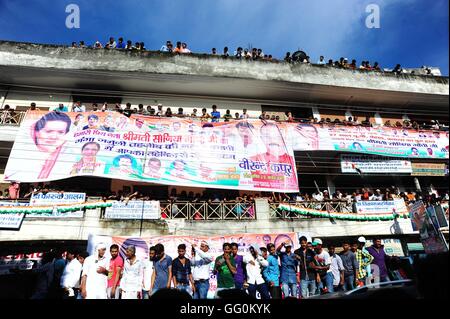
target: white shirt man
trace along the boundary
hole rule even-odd
[[[82,282],[84,282],[82,294],[85,299],[107,299],[107,291],[108,271],[110,260],[105,255],[106,249],[106,245],[102,244],[98,244],[96,248],[96,253],[86,258],[83,265]]]
[[[212,256],[209,252],[205,252],[198,248],[194,247],[195,252],[195,256],[191,258],[192,274],[194,282],[195,281],[205,280],[209,280],[210,276],[210,264],[213,260]],[[207,243],[203,243],[204,245],[208,245]]]
[[[371,196],[370,196],[369,200],[380,201],[384,200],[383,199],[383,197],[380,191],[380,190],[377,189],[375,193]]]
[[[150,291],[151,287],[151,280],[153,272],[153,261],[147,259],[143,261],[143,281],[142,290],[146,291]]]
[[[73,112],[85,112],[86,110],[85,106],[81,104],[76,103],[76,104],[73,105]]]
[[[142,291],[143,278],[144,270],[144,263],[136,257],[135,252],[135,246],[129,246],[126,251],[127,258],[124,263],[124,268],[120,284],[122,295],[122,299],[140,299]]]
[[[322,201],[324,200],[324,196],[322,192],[318,192],[320,193],[315,193],[311,196],[315,199],[314,200],[318,201]]]
[[[249,118],[249,114],[248,114],[246,109],[244,109],[243,112],[244,113],[240,115],[240,119],[247,119]]]
[[[74,292],[74,288],[79,290],[80,284],[80,279],[82,271],[82,265],[75,256],[66,266],[61,277],[60,286],[67,291],[69,297],[73,297],[75,296]]]
[[[268,261],[264,259],[261,255],[257,255],[256,258],[250,254],[244,255],[243,261],[246,265],[247,277],[247,283],[250,285],[259,285],[265,282],[262,276],[262,269],[268,266]],[[259,247],[252,246],[255,250],[259,252]]]
[[[209,250],[209,243],[206,241],[202,241],[199,249],[194,243],[192,246],[193,251],[191,261],[191,271],[195,286],[194,299],[206,299],[208,294],[209,286],[210,270],[210,266],[213,259],[212,255],[208,252]]]
[[[334,246],[333,249],[333,254],[330,253],[330,257],[331,261],[329,272],[331,272],[333,276],[333,286],[337,287],[338,286],[340,285],[341,281],[341,273],[346,270],[345,269],[343,265],[342,258],[341,260],[340,256],[334,253]]]

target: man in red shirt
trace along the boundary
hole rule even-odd
[[[16,182],[12,182],[8,189],[9,194],[9,198],[12,200],[17,200],[19,198],[20,188],[19,184]]]
[[[119,245],[113,244],[110,248],[110,252],[111,256],[109,269],[108,276],[108,286],[107,291],[108,299],[119,299],[119,289],[120,279],[123,267],[124,267],[124,263],[123,259],[119,255]]]

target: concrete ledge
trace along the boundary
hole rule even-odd
[[[73,48],[62,46],[23,43],[0,41],[0,65],[9,66],[83,70],[138,72],[158,74],[173,74],[214,77],[247,79],[333,86],[337,87],[356,88],[390,91],[445,95],[449,95],[449,77],[431,77],[411,75],[397,75],[346,70],[303,64],[296,64],[276,63],[261,61],[242,61],[198,54],[186,55],[175,55],[149,51],[143,52],[131,52],[119,50],[89,49]]]
[[[313,236],[333,237],[337,236],[386,235],[414,234],[411,224],[410,219],[400,219],[396,221],[361,222],[351,221],[338,221],[332,222],[328,219],[309,219],[293,220],[267,219],[246,221],[227,220],[207,221],[185,221],[183,228],[177,230],[173,233],[169,233],[168,228],[164,221],[143,221],[142,236],[165,235],[214,235],[248,233],[271,233],[296,232],[306,232]],[[0,231],[0,241],[39,240],[87,240],[89,234],[127,236],[140,236],[140,221],[106,220],[99,219],[100,210],[87,210],[84,218],[78,220],[48,219],[25,219],[20,231]]]

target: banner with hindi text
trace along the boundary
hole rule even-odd
[[[175,118],[154,118],[139,116],[128,117],[116,112],[66,113],[34,111],[28,111],[18,133],[5,170],[5,181],[37,182],[63,179],[75,176],[95,176],[126,180],[170,185],[280,192],[298,192],[298,183],[293,150],[285,140],[281,129],[276,122],[263,122],[259,120],[247,120],[231,122],[211,123]]]
[[[359,126],[327,125],[300,123],[283,123],[282,125],[287,142],[292,146],[295,151],[331,150],[378,155],[393,157],[447,159],[449,158],[449,132],[425,130],[421,131],[406,129],[386,127],[367,127]]]

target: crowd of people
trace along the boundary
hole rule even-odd
[[[416,121],[412,121],[407,119],[398,120],[393,123],[389,120],[387,120],[382,124],[377,124],[372,121],[371,120],[370,116],[366,116],[364,121],[360,121],[357,116],[350,116],[343,120],[336,118],[332,120],[331,118],[322,118],[319,120],[316,118],[311,117],[307,119],[297,119],[293,118],[291,114],[287,113],[287,122],[293,122],[298,121],[304,123],[310,123],[322,125],[327,125],[331,126],[338,125],[351,126],[374,127],[387,127],[399,129],[404,130],[411,129],[419,131],[422,130],[437,130],[447,131],[449,130],[449,126],[439,122],[438,120],[423,121],[421,124],[415,120]],[[279,119],[273,118],[269,118],[273,120],[279,121]],[[266,114],[264,118],[268,119],[267,116]]]
[[[369,188],[364,188],[358,189],[353,192],[342,192],[338,190],[331,194],[328,190],[319,191],[319,190],[311,194],[306,193],[302,194],[300,193],[292,197],[286,194],[278,194],[278,201],[289,201],[293,200],[298,202],[307,201],[315,201],[319,202],[328,201],[345,201],[349,203],[352,203],[360,201],[388,201],[398,199],[402,199],[407,203],[413,203],[418,200],[421,200],[425,202],[436,203],[443,201],[448,201],[449,197],[448,192],[442,192],[442,194],[438,194],[437,192],[418,191],[400,191],[398,187],[392,186],[382,190],[378,188],[374,190]]]
[[[398,278],[388,269],[395,265],[398,258],[387,255],[379,238],[373,239],[373,245],[366,248],[366,238],[360,237],[355,241],[344,240],[341,248],[331,244],[326,245],[317,237],[311,242],[304,236],[299,238],[300,247],[294,250],[291,240],[283,242],[276,247],[273,243],[268,243],[264,246],[250,243],[248,253],[240,254],[238,243],[223,243],[223,253],[215,257],[211,254],[209,241],[201,240],[199,245],[193,244],[189,254],[185,243],[180,243],[177,250],[178,256],[174,259],[166,253],[163,245],[159,243],[149,249],[148,257],[141,259],[136,256],[136,246],[119,247],[116,243],[109,246],[109,254],[105,253],[108,247],[103,242],[96,245],[94,253],[89,256],[86,252],[66,251],[64,259],[61,251],[54,251],[44,254],[40,267],[32,271],[39,274],[32,299],[58,298],[67,299],[148,299],[167,289],[176,289],[196,299],[205,299],[209,297],[210,279],[217,278],[215,298],[220,298],[227,290],[241,291],[256,299],[258,294],[261,299],[304,298],[341,291],[349,291],[367,284],[385,282]]]
[[[226,45],[220,53],[215,47],[210,50],[209,55],[220,57],[225,59],[232,58],[240,60],[265,61],[272,62],[302,63],[311,64],[311,58],[301,51],[297,51],[293,53],[287,52],[283,59],[275,59],[272,54],[267,54],[260,48],[244,48],[239,46],[232,53]],[[148,51],[143,42],[134,42],[130,40],[125,41],[123,37],[119,37],[117,42],[114,37],[110,37],[108,41],[103,44],[98,40],[91,46],[87,46],[84,41],[76,42],[72,42],[71,47],[76,48],[113,49],[124,50],[136,52]],[[329,59],[327,62],[324,56],[320,56],[316,64],[317,66],[333,67],[343,69],[380,72],[386,72],[380,67],[378,62],[374,62],[372,66],[369,60],[363,60],[359,66],[354,58],[351,62],[346,58],[342,57],[338,60]],[[167,40],[165,44],[157,51],[172,54],[189,54],[193,53],[186,42],[178,41],[174,45],[171,40]],[[403,69],[399,63],[392,70],[386,71],[398,75],[405,73],[415,74],[415,70],[408,72]],[[431,68],[422,65],[423,73],[428,76],[433,76]]]
[[[89,110],[79,100],[71,106],[70,111],[75,112],[106,112],[115,111],[129,117],[133,114],[137,115],[157,117],[169,117],[188,118],[201,121],[202,123],[213,122],[229,122],[235,120],[243,120],[252,118],[245,107],[241,112],[232,113],[230,109],[220,110],[217,105],[212,105],[210,112],[207,108],[193,108],[192,112],[186,112],[181,106],[176,111],[172,111],[171,107],[165,107],[160,103],[155,106],[150,105],[146,106],[141,103],[136,107],[132,107],[131,103],[126,103],[124,108],[121,104],[117,103],[112,107],[106,102],[100,106],[94,102]],[[409,129],[418,130],[434,130],[449,131],[449,126],[436,120],[424,121],[420,123],[416,120],[404,119],[396,120],[394,124],[391,120],[387,120],[382,124],[377,124],[371,120],[371,116],[366,116],[364,120],[360,121],[358,116],[349,116],[342,120],[338,118],[332,119],[328,117],[322,117],[320,120],[315,117],[303,118],[294,117],[290,111],[270,115],[267,111],[262,111],[258,118],[263,121],[268,120],[279,122],[294,122],[334,126],[334,125],[372,127],[378,127],[382,126],[405,130]],[[0,123],[9,124],[17,123],[17,119],[15,119],[15,111],[9,105],[5,105],[1,113]],[[68,112],[69,108],[62,103],[54,110],[60,112]],[[33,101],[28,110],[40,110]]]
[[[321,202],[338,201],[350,204],[360,201],[388,201],[398,199],[402,199],[408,204],[421,200],[426,203],[435,204],[449,201],[449,195],[448,191],[434,192],[416,190],[402,191],[396,186],[380,189],[362,188],[356,189],[352,192],[348,192],[337,190],[331,194],[327,189],[321,191],[319,190],[314,192],[282,193],[266,192],[254,192],[239,194],[239,192],[232,192],[219,189],[206,189],[201,192],[196,192],[183,190],[178,192],[173,187],[167,197],[160,197],[146,192],[121,190],[106,192],[99,192],[91,195],[94,197],[101,197],[104,201],[111,200],[125,201],[136,200],[165,200],[171,202],[206,202],[210,203],[231,202],[252,203],[255,199],[266,198],[269,203],[291,202]],[[40,183],[35,185],[21,184],[13,181],[8,188],[0,192],[0,199],[16,200],[19,199],[29,199],[33,193],[40,193],[57,192],[61,193],[70,191],[72,192],[83,191],[76,188],[69,189],[59,187],[53,183],[46,184]]]

